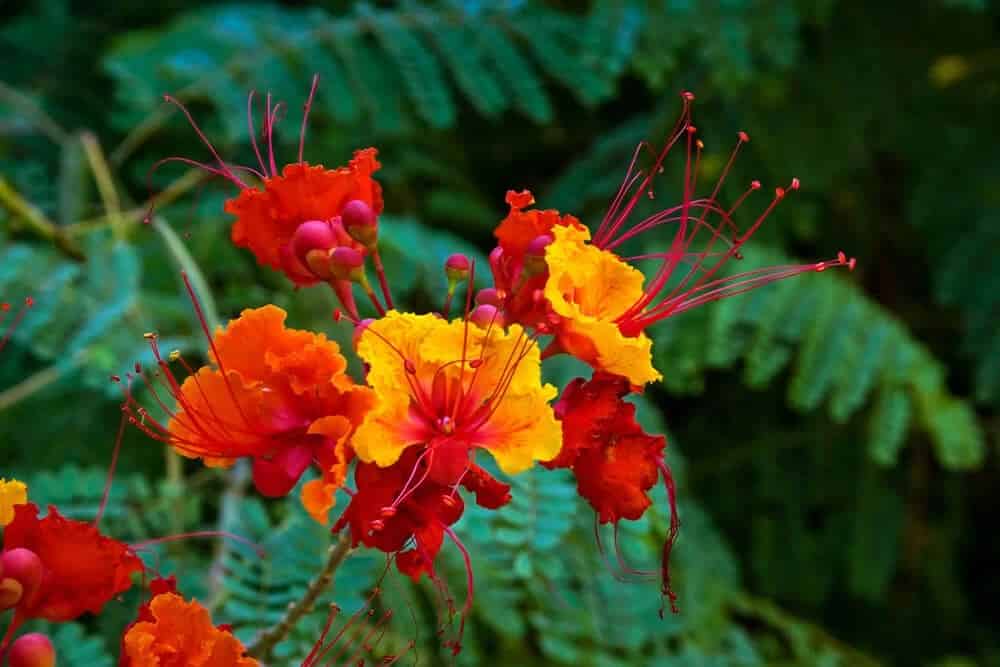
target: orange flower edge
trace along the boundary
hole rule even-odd
[[[123,657],[129,661],[122,663],[130,667],[259,667],[258,661],[246,655],[246,650],[240,641],[228,630],[214,625],[207,610],[194,600],[187,602],[175,592],[163,592],[154,596],[148,607],[148,620],[141,620],[130,627],[123,637]]]

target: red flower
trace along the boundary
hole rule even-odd
[[[567,386],[555,407],[556,413],[563,423],[564,445],[558,458],[541,464],[551,468],[571,468],[576,476],[579,492],[594,508],[601,523],[616,523],[623,519],[638,520],[652,503],[648,493],[657,482],[662,472],[670,500],[671,530],[663,549],[662,576],[663,593],[673,601],[674,596],[669,583],[669,555],[679,526],[672,477],[663,457],[666,441],[663,435],[648,435],[635,419],[635,405],[622,400],[631,390],[627,378],[596,372],[588,382],[578,377]]]
[[[545,287],[547,272],[544,259],[544,249],[552,240],[552,229],[557,226],[583,227],[579,220],[571,215],[562,215],[556,210],[525,209],[536,203],[531,191],[525,190],[519,192],[511,190],[506,193],[506,201],[510,207],[508,215],[502,220],[494,232],[499,246],[490,254],[490,263],[501,306],[507,322],[515,322],[528,326],[546,329],[548,308],[544,299],[537,298]]]
[[[49,506],[48,517],[38,519],[39,508],[31,503],[16,506],[14,519],[4,530],[3,552],[18,548],[26,548],[38,556],[44,568],[41,584],[33,595],[19,603],[16,613],[19,619],[40,618],[55,622],[69,621],[87,612],[98,613],[108,601],[130,588],[132,574],[144,571],[143,564],[127,545],[102,535],[93,524],[68,519],[59,514],[55,506]]]
[[[422,448],[412,447],[406,449],[396,463],[384,468],[371,463],[359,462],[355,471],[357,490],[344,513],[332,529],[336,532],[349,526],[354,545],[361,543],[387,553],[396,553],[397,568],[415,580],[425,574],[434,577],[433,562],[442,545],[445,533],[463,515],[464,503],[455,486],[436,482],[427,475],[426,456],[421,453]],[[496,480],[480,467],[473,464],[461,479],[461,485],[475,493],[479,504],[494,510],[510,501],[509,486]],[[411,538],[415,542],[408,548]]]
[[[329,168],[304,162],[303,155],[308,116],[318,83],[318,77],[314,77],[301,122],[297,160],[286,164],[279,170],[273,146],[273,138],[281,103],[272,106],[271,96],[267,95],[263,118],[263,146],[258,146],[253,119],[253,92],[248,97],[247,115],[253,151],[257,159],[257,166],[231,165],[224,160],[195,122],[190,113],[179,101],[168,95],[164,99],[179,108],[212,155],[214,162],[200,162],[182,157],[168,157],[156,165],[174,161],[188,164],[225,179],[240,189],[239,194],[225,203],[225,211],[237,217],[231,232],[235,245],[251,250],[259,263],[280,271],[299,286],[327,282],[333,285],[348,312],[355,312],[349,281],[334,279],[329,270],[329,255],[335,248],[345,246],[363,253],[374,242],[377,219],[383,208],[381,187],[371,176],[379,167],[376,148],[358,149],[346,167]],[[305,238],[295,239],[297,231],[303,226],[312,228]],[[260,187],[246,184],[246,173],[260,180]],[[310,259],[309,251],[323,251]]]

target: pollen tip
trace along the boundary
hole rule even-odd
[[[414,374],[416,373],[416,366],[412,360],[407,359],[404,363],[404,367],[407,373]]]
[[[33,298],[34,297],[29,296],[27,297],[26,297],[24,302],[25,306],[25,307],[29,308],[33,306],[35,302]]]
[[[852,257],[848,260],[848,264],[847,264],[849,271],[854,271],[854,270],[856,266],[856,258]]]
[[[744,131],[740,131],[739,130],[738,135],[739,140],[743,143],[747,143],[751,140],[750,139],[749,135]]]
[[[761,182],[758,180],[752,180],[750,186],[751,190],[756,190],[761,188]]]
[[[692,135],[696,133],[697,131],[697,127],[693,125],[688,125],[686,129],[687,132]]]
[[[785,189],[780,187],[776,187],[778,188],[775,188],[775,198],[779,200],[784,198],[784,197],[786,193]]]
[[[696,141],[696,145],[699,150],[704,150],[705,146],[704,142],[700,139]]]
[[[797,178],[793,178],[790,185],[790,189],[794,190],[798,190],[800,186],[800,180]]]
[[[147,340],[155,340],[156,338],[156,333],[154,332],[147,332],[143,333],[143,338]]]
[[[121,382],[121,378],[120,376],[116,374],[112,374],[110,377],[110,381],[114,383],[119,383]]]
[[[682,91],[681,96],[684,99],[688,101],[693,101],[695,100],[695,96],[692,92],[688,91]]]

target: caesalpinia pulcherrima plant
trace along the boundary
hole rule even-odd
[[[535,465],[572,470],[581,496],[594,508],[599,545],[600,525],[640,519],[651,505],[650,490],[661,481],[666,488],[671,522],[658,570],[663,598],[677,611],[668,560],[681,523],[663,435],[649,434],[637,423],[635,405],[626,399],[671,371],[654,367],[648,327],[686,310],[792,276],[855,263],[841,253],[833,260],[731,273],[723,265],[740,258],[747,241],[799,181],[780,187],[743,226],[736,221],[761,185],[754,181],[730,204],[721,199],[722,188],[740,147],[750,139],[742,132],[719,178],[707,188],[698,183],[702,145],[690,117],[694,96],[683,92],[681,116],[660,150],[640,145],[604,218],[592,230],[573,215],[534,207],[530,191],[507,192],[508,214],[495,229],[497,244],[484,268],[458,253],[442,266],[441,311],[417,313],[397,308],[379,252],[379,221],[383,200],[375,148],[359,149],[346,167],[329,168],[303,161],[308,114],[316,89],[315,79],[302,118],[297,161],[279,167],[272,144],[279,107],[266,98],[262,127],[263,151],[255,138],[253,93],[246,110],[257,166],[238,166],[226,162],[174,98],[213,157],[212,163],[171,157],[225,179],[239,190],[223,207],[233,217],[232,241],[300,287],[328,284],[341,304],[333,319],[354,327],[353,350],[363,363],[363,377],[351,377],[344,353],[326,334],[288,327],[284,310],[268,303],[247,309],[225,326],[211,332],[189,282],[187,286],[206,337],[208,364],[196,369],[178,353],[161,353],[156,335],[148,334],[157,367],[136,369],[123,379],[125,418],[148,436],[213,468],[248,459],[257,491],[268,497],[286,496],[312,466],[316,474],[301,485],[301,502],[317,523],[328,524],[339,491],[350,499],[331,525],[345,549],[362,545],[384,552],[397,569],[414,580],[429,577],[442,599],[446,627],[457,613],[460,623],[443,641],[457,655],[474,592],[473,559],[455,530],[468,499],[489,510],[499,510],[511,500],[511,489],[490,470],[516,476]],[[59,621],[98,611],[144,568],[132,548],[99,534],[95,525],[66,520],[53,507],[43,520],[15,481],[0,484],[0,517],[6,522],[0,603],[15,610],[4,648],[23,619],[37,617]],[[289,629],[288,621],[247,651],[225,626],[215,626],[204,607],[179,595],[174,578],[150,581],[150,598],[122,637],[122,665],[254,666]],[[467,573],[465,603],[458,610],[434,563],[447,538],[461,554]],[[682,154],[680,200],[646,215],[667,157],[678,148]],[[593,375],[572,380],[561,392],[543,379],[542,360],[564,353],[589,364]],[[329,639],[329,621],[305,665],[337,664],[330,650],[344,633]],[[344,551],[337,552],[317,582],[328,583]],[[487,273],[493,285],[475,291],[476,277]],[[618,561],[627,574],[642,574],[625,563],[619,550]],[[638,166],[646,150],[653,156],[648,167]],[[66,548],[87,557],[60,558]]]

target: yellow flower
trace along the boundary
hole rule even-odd
[[[486,448],[505,472],[511,475],[529,468],[534,461],[555,458],[561,447],[561,428],[549,404],[558,392],[554,386],[541,383],[540,353],[536,342],[520,326],[483,328],[459,319],[449,323],[433,315],[418,315],[393,311],[369,325],[359,340],[358,353],[369,365],[368,382],[381,400],[355,433],[352,443],[360,459],[384,467],[394,464],[407,446],[425,443],[434,462],[432,469],[451,479],[467,467],[471,448]]]
[[[631,384],[640,386],[661,379],[661,375],[652,365],[652,341],[643,333],[625,337],[616,321],[643,297],[644,275],[611,252],[589,244],[590,231],[582,227],[560,226],[552,229],[554,240],[547,248],[545,257],[550,273],[543,292],[553,311],[562,318],[556,332],[559,344],[566,351],[585,361],[595,368],[627,378]]]
[[[27,488],[25,484],[15,479],[8,481],[0,477],[0,526],[5,526],[13,520],[14,516],[14,506],[27,503]]]

